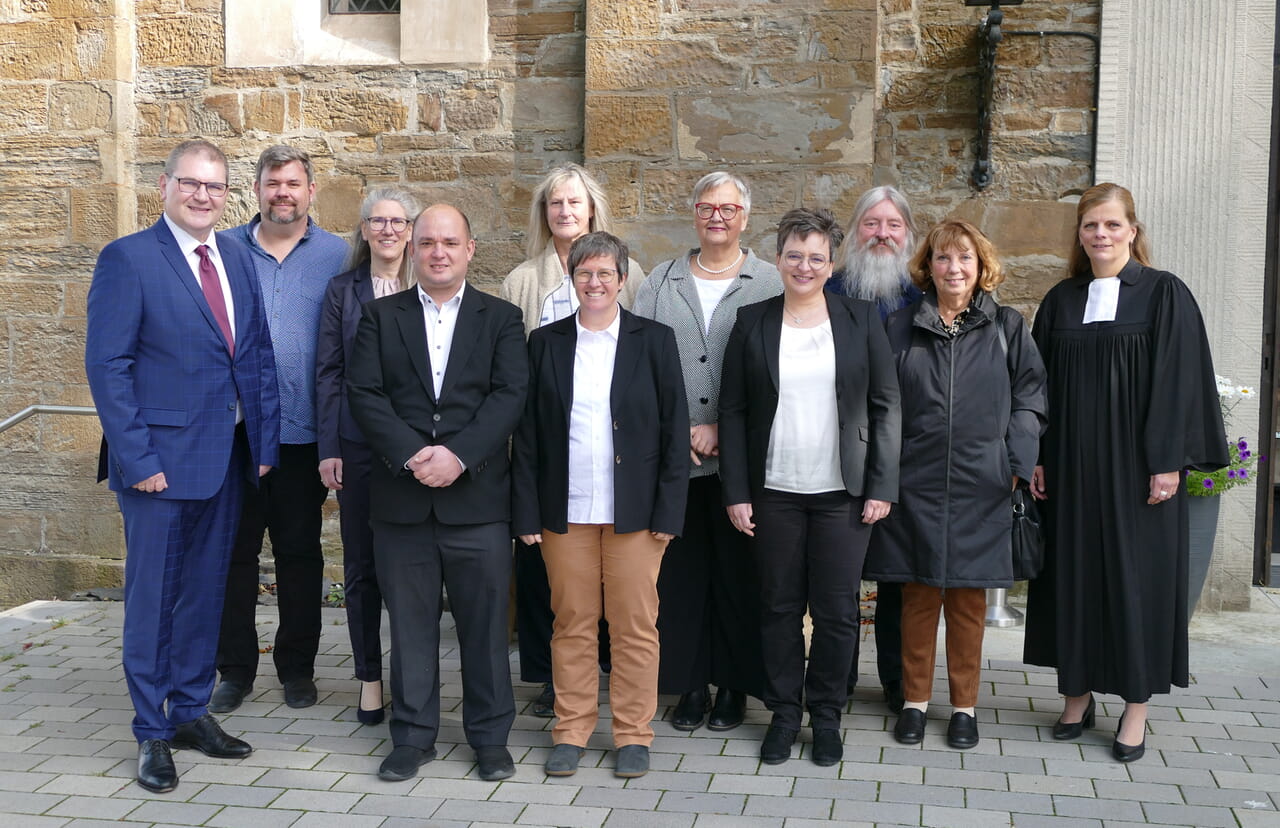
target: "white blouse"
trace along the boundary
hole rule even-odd
[[[779,400],[771,430],[766,460],[765,487],[778,491],[801,494],[812,494],[844,490],[845,486],[840,468],[835,373],[835,352],[830,319],[813,328],[793,328],[782,325],[779,349]]]
[[[605,329],[599,332],[587,330],[578,322],[573,378],[573,396],[569,420],[568,523],[610,525],[614,522],[614,449],[610,395],[620,326],[621,311],[615,311],[614,321]]]

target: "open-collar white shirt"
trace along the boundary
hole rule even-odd
[[[434,398],[438,401],[447,369],[458,316],[463,295],[467,287],[464,280],[455,295],[439,305],[418,285],[417,289],[423,312],[429,360],[432,377]]]
[[[583,524],[612,524],[614,520],[614,458],[613,425],[610,398],[621,316],[619,307],[611,324],[602,331],[589,331],[574,316],[577,332],[573,376],[573,397],[569,421],[568,522]]]

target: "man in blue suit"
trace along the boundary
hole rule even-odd
[[[279,417],[274,360],[259,287],[247,252],[237,241],[212,231],[225,207],[228,192],[226,156],[212,143],[197,140],[182,143],[171,152],[159,181],[165,213],[152,227],[108,244],[98,258],[87,302],[86,372],[105,436],[98,474],[116,494],[123,518],[127,553],[123,642],[124,670],[135,712],[133,730],[139,744],[137,781],[146,789],[162,792],[176,788],[177,776],[170,749],[190,747],[212,756],[241,757],[252,751],[247,743],[227,735],[207,712],[228,563],[244,490],[278,461]]]

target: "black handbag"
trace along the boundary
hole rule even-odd
[[[1037,578],[1044,564],[1045,547],[1039,508],[1027,485],[1021,484],[1012,492],[1012,559],[1014,580],[1027,580]]]

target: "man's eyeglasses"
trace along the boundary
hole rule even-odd
[[[710,203],[702,202],[694,205],[695,210],[697,217],[704,220],[709,219],[718,212],[724,221],[730,221],[736,216],[739,211],[744,209],[742,205],[727,203],[716,205]]]
[[[196,194],[203,186],[210,197],[216,198],[225,196],[229,188],[227,184],[222,182],[207,182],[192,178],[175,178],[180,192],[186,194]]]
[[[615,281],[618,275],[616,271],[610,270],[600,270],[595,272],[584,270],[578,270],[573,275],[574,280],[579,284],[589,284],[593,277],[601,284],[607,285]]]
[[[399,233],[403,232],[410,222],[407,219],[399,217],[390,217],[372,216],[364,219],[374,231],[382,231],[389,225],[394,232]]]
[[[818,254],[814,254],[807,257],[797,252],[785,253],[783,257],[784,262],[791,268],[798,268],[806,259],[811,269],[816,270],[821,270],[829,263],[829,259],[825,256]]]

